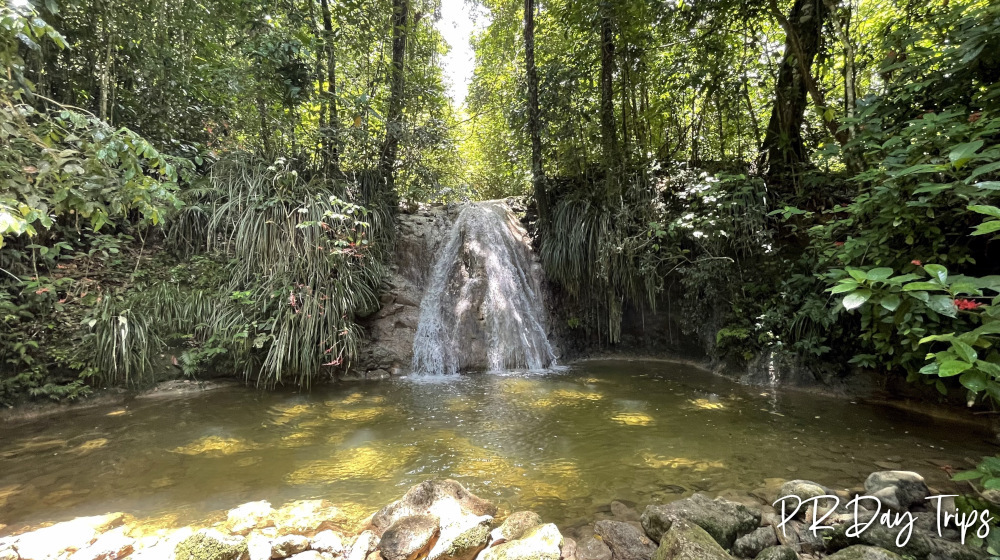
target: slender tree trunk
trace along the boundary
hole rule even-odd
[[[340,170],[340,133],[339,114],[337,102],[336,62],[334,37],[331,12],[328,0],[321,0],[321,5],[324,33],[324,49],[326,56],[327,81],[328,85],[327,92],[328,99],[327,103],[329,118],[324,137],[325,156],[329,160],[324,162],[335,172]]]
[[[766,164],[770,175],[777,176],[799,164],[807,162],[807,156],[802,135],[802,131],[813,62],[821,47],[823,22],[829,12],[823,0],[796,0],[787,19],[778,11],[776,0],[770,0],[771,12],[779,21],[786,32],[786,44],[779,71],[774,104],[761,149],[762,164]]]
[[[390,75],[390,96],[386,122],[387,132],[380,159],[380,171],[385,187],[385,201],[395,201],[395,166],[402,129],[402,117],[405,82],[404,68],[405,64],[409,17],[409,0],[392,0],[392,61]]]
[[[606,11],[607,7],[602,5],[600,17],[601,50],[600,79],[600,119],[602,142],[606,164],[611,168],[617,167],[620,162],[616,125],[616,120],[614,114],[613,77],[615,52],[612,22]]]
[[[531,155],[532,181],[539,217],[539,222],[544,228],[547,224],[549,218],[548,203],[542,159],[542,153],[540,133],[540,112],[538,96],[538,83],[537,70],[535,65],[534,30],[534,17],[535,7],[534,0],[524,0],[524,28],[523,32],[525,47],[526,75],[528,90],[528,105],[529,127],[531,139]]]

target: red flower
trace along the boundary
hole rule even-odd
[[[911,261],[911,264],[918,266],[922,266],[922,262],[919,260],[918,260],[915,259]]]
[[[980,303],[967,299],[955,299],[954,302],[959,310],[969,311],[977,309],[980,305]]]
[[[842,241],[838,241],[833,244],[837,247],[843,247],[845,244],[846,243]]]

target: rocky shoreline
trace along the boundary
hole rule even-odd
[[[955,524],[939,527],[938,512],[928,507],[930,491],[916,472],[882,471],[871,474],[861,488],[838,492],[811,481],[793,480],[731,499],[696,494],[670,503],[648,505],[641,514],[632,504],[615,500],[591,522],[561,529],[530,511],[517,511],[498,519],[497,507],[451,480],[429,480],[410,489],[405,495],[360,523],[352,522],[334,505],[324,500],[296,501],[275,509],[267,501],[249,502],[229,511],[225,520],[207,528],[183,528],[143,533],[122,512],[76,519],[0,539],[0,560],[282,560],[601,560],[816,560],[982,560],[990,557],[982,549],[961,543],[962,535]],[[872,520],[879,512],[843,507],[852,497],[875,496],[895,516],[912,518],[911,533],[902,546],[896,546],[901,528],[882,525],[879,517],[860,535],[849,530],[852,524]],[[782,496],[792,496],[814,505],[783,517],[770,503]],[[823,532],[809,531],[812,518],[828,514]],[[809,499],[830,494],[842,499],[838,507]],[[944,499],[940,506],[954,512],[954,500]]]

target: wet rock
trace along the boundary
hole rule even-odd
[[[576,555],[577,545],[575,540],[564,536],[563,540],[563,544],[561,548],[561,560],[576,560]]]
[[[519,511],[508,516],[500,526],[492,531],[491,536],[493,545],[497,545],[507,541],[514,540],[521,537],[526,531],[543,523],[543,521],[537,513],[529,511]]]
[[[288,560],[328,560],[327,556],[317,551],[313,550],[308,550],[294,555],[288,558]]]
[[[379,536],[394,523],[400,519],[416,515],[433,515],[438,518],[441,526],[449,525],[466,516],[479,517],[485,515],[492,516],[496,514],[496,506],[474,495],[454,480],[431,480],[412,487],[401,499],[385,507],[374,515],[368,528]]]
[[[774,528],[769,525],[757,529],[750,533],[736,539],[732,549],[734,555],[744,558],[754,558],[763,550],[778,544],[778,539],[776,534]]]
[[[272,516],[274,511],[270,503],[266,501],[258,501],[243,504],[229,511],[227,515],[226,527],[232,534],[247,535],[251,530],[267,527],[273,523]]]
[[[656,546],[641,530],[626,522],[607,520],[600,520],[595,525],[595,531],[611,550],[613,560],[649,560],[656,551]]]
[[[334,531],[330,530],[325,530],[315,535],[312,539],[310,547],[314,550],[335,556],[342,556],[345,552],[345,548],[341,535]]]
[[[493,519],[490,515],[477,517],[467,516],[442,528],[437,542],[429,553],[429,560],[472,560],[481,551],[486,548],[490,540],[490,528]]]
[[[290,534],[281,536],[271,542],[271,552],[270,557],[273,559],[286,558],[307,550],[310,546],[310,541],[307,537],[300,535]]]
[[[98,537],[94,543],[70,556],[70,560],[115,560],[127,556],[133,552],[136,540],[125,535],[125,527],[122,526],[105,533]]]
[[[870,474],[864,484],[865,491],[870,495],[879,498],[883,505],[895,511],[904,511],[917,504],[923,504],[930,493],[922,476],[917,473],[908,471],[881,471]]]
[[[791,547],[785,546],[775,546],[764,549],[756,556],[756,560],[799,560],[799,557],[795,550]]]
[[[777,495],[772,503],[787,496],[794,496],[803,501],[825,495],[832,495],[833,491],[817,483],[806,480],[794,480],[783,483],[778,490]],[[795,499],[790,499],[775,506],[778,511],[781,511],[783,507],[790,511],[799,504]],[[802,519],[806,517],[807,511],[806,506],[799,509],[796,517]],[[831,499],[830,503],[831,507],[834,503]]]
[[[696,524],[683,518],[678,518],[671,523],[670,527],[662,536],[660,544],[655,553],[654,560],[731,560],[732,558],[718,543],[713,536]]]
[[[561,555],[561,548],[563,541],[561,533],[555,525],[550,523],[535,527],[527,531],[521,538],[488,548],[479,555],[478,560],[559,560]]]
[[[239,537],[231,537],[213,529],[204,529],[199,531],[177,544],[175,550],[175,560],[239,560],[248,554],[248,549],[246,539]]]
[[[904,560],[899,555],[881,548],[861,545],[854,545],[827,557],[830,560]]]
[[[640,513],[632,507],[620,501],[616,500],[611,502],[610,509],[613,516],[619,520],[624,521],[640,521]]]
[[[121,525],[125,515],[121,513],[113,513],[106,515],[76,518],[70,521],[60,523],[18,536],[13,548],[22,560],[40,560],[57,557],[66,552],[75,552],[90,545],[100,534],[110,529]]]
[[[431,515],[415,515],[400,519],[387,528],[383,534],[378,548],[385,560],[415,560],[426,557],[438,538],[440,530],[439,518]]]
[[[191,527],[185,527],[169,533],[165,536],[151,539],[147,538],[140,539],[140,547],[129,556],[129,560],[156,560],[171,559],[175,558],[174,552],[177,545],[195,533]],[[267,560],[266,557],[260,560]]]
[[[829,538],[826,544],[827,551],[837,551],[858,544],[882,548],[904,557],[919,560],[984,560],[988,557],[982,550],[962,545],[958,543],[939,538],[934,534],[915,527],[908,541],[901,547],[895,546],[899,528],[890,529],[876,522],[860,535],[852,538],[846,536],[847,525],[841,525],[828,532]]]
[[[601,540],[595,537],[591,534],[577,542],[576,554],[577,560],[611,560],[612,556],[610,548]]]
[[[641,516],[642,526],[649,537],[656,541],[668,530],[676,519],[685,519],[699,526],[710,534],[723,548],[731,548],[737,537],[755,530],[760,524],[761,513],[743,505],[721,500],[712,500],[699,493],[688,498],[663,505],[649,505]]]
[[[0,560],[19,560],[19,557],[16,551],[12,548],[5,548],[0,550]]]
[[[325,500],[300,500],[286,504],[274,511],[272,517],[278,534],[297,534],[310,536],[324,530],[340,528],[347,523],[347,518],[336,506]]]

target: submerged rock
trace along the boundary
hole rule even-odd
[[[732,549],[734,555],[744,558],[754,558],[763,550],[778,544],[778,538],[773,527],[769,525],[764,527],[760,527],[752,532],[736,539]]]
[[[277,538],[270,542],[270,558],[275,559],[286,558],[302,552],[310,548],[310,541],[307,537],[300,535],[289,534]]]
[[[904,560],[899,555],[881,548],[861,545],[854,545],[827,557],[830,560]]]
[[[655,553],[654,560],[732,560],[731,556],[720,546],[712,536],[698,525],[683,518],[678,518],[672,522],[668,531],[663,534],[660,544]]]
[[[325,500],[298,500],[284,505],[273,512],[273,518],[278,534],[297,534],[309,536],[324,530],[334,528],[339,528],[347,524],[346,516],[333,504]]]
[[[908,471],[881,471],[870,474],[864,484],[865,492],[879,499],[883,505],[895,511],[904,511],[915,505],[924,504],[930,492],[924,481],[923,477],[917,473]]]
[[[577,542],[576,553],[577,560],[611,560],[612,556],[611,549],[601,540],[591,535],[581,539]]]
[[[175,560],[240,560],[249,553],[246,539],[239,537],[229,537],[214,529],[202,529],[176,545],[175,552]]]
[[[415,515],[400,519],[394,523],[383,533],[378,548],[385,560],[415,560],[426,557],[438,538],[440,530],[438,517],[430,515]]]
[[[656,551],[656,546],[641,530],[626,522],[607,520],[600,520],[595,525],[595,531],[607,545],[610,549],[613,560],[649,560]]]
[[[560,560],[562,543],[562,536],[557,527],[551,523],[535,527],[527,531],[521,538],[488,548],[479,555],[478,560]]]
[[[695,494],[689,498],[662,505],[649,505],[641,516],[642,525],[648,536],[654,540],[659,540],[663,534],[671,528],[673,522],[678,519],[685,519],[699,526],[711,535],[724,548],[731,548],[737,537],[755,530],[760,524],[760,512],[742,505],[722,500],[712,500],[700,494]]]
[[[398,520],[415,515],[433,515],[437,517],[441,526],[451,525],[468,516],[477,517],[486,515],[491,516],[496,515],[496,506],[474,495],[454,480],[430,480],[410,488],[402,498],[379,511],[373,517],[368,528],[379,536]]]

